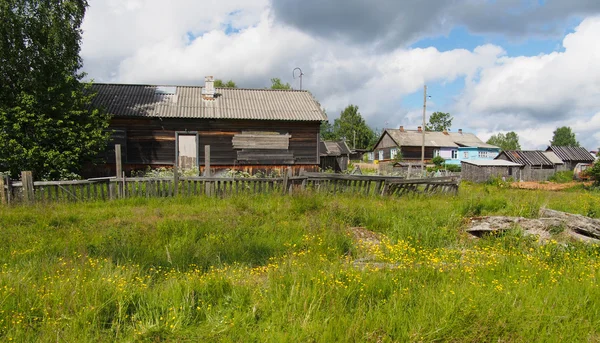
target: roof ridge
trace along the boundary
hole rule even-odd
[[[201,85],[186,85],[164,84],[158,84],[128,83],[111,83],[93,82],[90,84],[95,85],[120,86],[124,86],[153,87],[170,87],[201,88],[205,87]],[[289,89],[279,89],[259,88],[227,87],[215,87],[215,89],[239,90],[254,91],[273,91],[290,92],[294,92],[311,93],[307,90]]]

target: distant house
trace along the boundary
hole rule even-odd
[[[237,168],[248,171],[281,168],[289,166],[294,169],[317,170],[320,162],[319,143],[320,123],[327,118],[320,106],[308,91],[288,90],[214,88],[213,77],[207,77],[204,86],[168,86],[113,84],[93,84],[92,88],[97,92],[92,105],[105,108],[112,116],[110,127],[113,133],[106,156],[109,164],[99,174],[114,175],[114,144],[119,143],[122,148],[123,167],[125,171],[138,170],[148,167],[172,166],[176,164],[181,168],[193,168],[204,169],[205,145],[210,145],[210,157],[211,167],[217,169]]]
[[[571,147],[549,146],[546,151],[549,152],[553,152],[564,164],[566,170],[573,170],[578,163],[593,163],[595,160],[594,156],[583,147]]]
[[[546,152],[535,150],[513,150],[511,151],[503,151],[495,158],[498,160],[509,161],[520,165],[519,172],[517,173],[513,173],[513,177],[517,180],[528,181],[545,181],[556,172],[563,169],[564,163],[551,151]]]
[[[345,141],[320,141],[320,168],[324,170],[330,169],[336,172],[342,172],[347,170],[350,158],[352,152],[347,145]]]
[[[446,159],[446,164],[452,164],[459,165],[462,160],[492,160],[498,155],[500,148],[483,142],[474,134],[462,132],[462,129],[457,132],[439,132],[425,131],[425,162],[430,163],[435,156],[440,156]],[[375,160],[382,161],[394,160],[400,153],[404,162],[420,162],[421,158],[423,141],[423,132],[421,126],[416,130],[405,130],[403,126],[398,129],[386,129],[382,134],[375,146],[373,150]]]
[[[466,160],[461,162],[461,178],[466,181],[479,182],[486,182],[495,177],[507,180],[511,178],[515,180],[519,180],[522,164],[500,159],[496,159],[494,160]]]

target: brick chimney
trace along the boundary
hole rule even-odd
[[[209,100],[213,100],[215,96],[215,93],[214,80],[213,76],[206,76],[205,79],[205,84],[203,88],[202,89],[202,95],[204,99]]]
[[[402,132],[404,132],[404,126],[399,126],[399,130]]]
[[[461,134],[463,133],[462,129],[458,129],[458,133]]]
[[[418,126],[418,130],[416,131],[421,132],[422,132],[422,126]]]

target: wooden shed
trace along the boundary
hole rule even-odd
[[[516,180],[520,180],[521,164],[500,159],[495,160],[479,160],[461,161],[461,178],[466,181],[479,182],[486,182],[495,177],[507,180],[511,178]]]
[[[320,123],[327,118],[317,102],[308,91],[256,89],[214,88],[213,78],[207,76],[205,86],[173,86],[106,84],[94,84],[93,89],[98,93],[92,102],[94,106],[105,108],[112,116],[110,127],[113,133],[106,155],[108,163],[102,170],[96,170],[95,174],[114,175],[114,144],[122,144],[123,168],[126,172],[153,167],[177,165],[182,168],[196,168],[203,171],[205,146],[209,144],[211,169],[233,169],[249,171],[280,169],[290,166],[296,171],[303,167],[307,171],[319,169],[319,137]]]
[[[552,175],[561,170],[563,163],[551,152],[544,152],[536,150],[515,150],[511,151],[502,151],[496,158],[496,160],[501,160],[510,161],[521,165],[518,180],[527,181],[547,181]]]
[[[342,172],[347,170],[349,163],[351,152],[345,141],[320,141],[320,168],[324,170],[330,169],[336,172]]]
[[[547,148],[546,152],[551,152],[555,154],[558,158],[558,159],[564,163],[564,170],[573,170],[578,163],[594,163],[595,157],[583,147],[571,147],[551,146]]]

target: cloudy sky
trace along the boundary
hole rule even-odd
[[[326,111],[332,122],[349,103],[357,105],[370,126],[377,128],[416,127],[421,121],[424,83],[428,85],[428,115],[435,111],[450,112],[454,118],[452,129],[476,132],[483,140],[498,132],[517,131],[523,148],[541,148],[547,145],[556,127],[567,125],[573,127],[579,141],[590,150],[600,146],[600,1],[592,0],[246,0],[91,0],[85,20],[82,53],[88,78],[101,82],[201,85],[205,74],[236,82],[240,88],[269,87],[271,77],[278,77],[298,88],[298,79],[293,79],[292,70],[298,66],[304,71],[303,88],[310,90]]]

